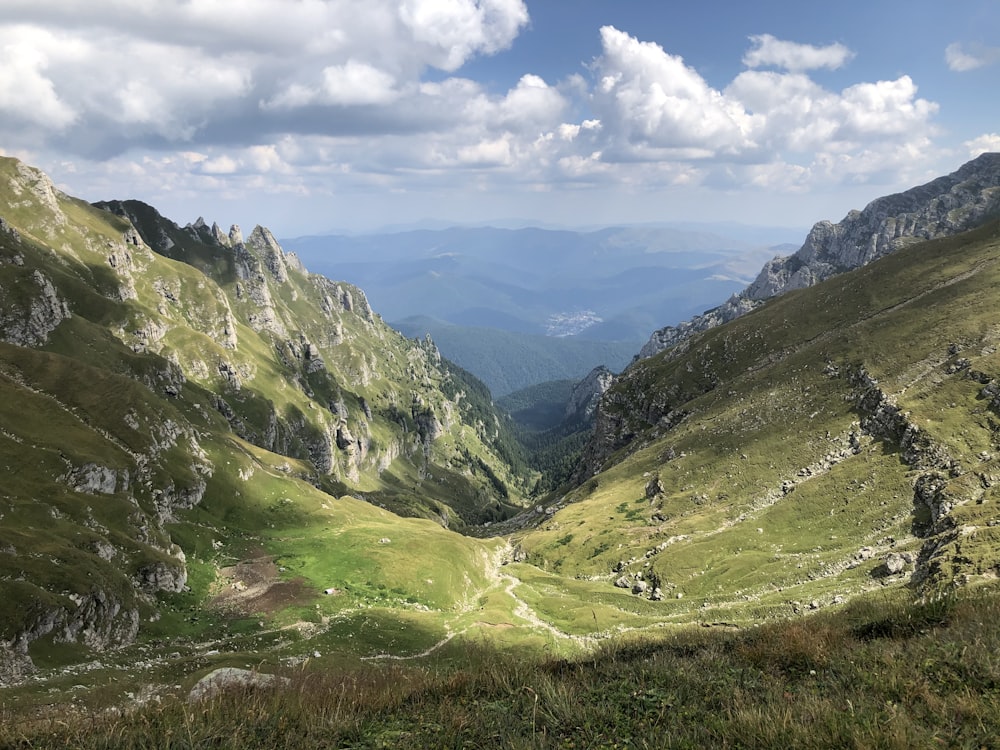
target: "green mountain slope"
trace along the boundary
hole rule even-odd
[[[995,578],[1000,570],[1000,515],[995,487],[1000,473],[1000,325],[1000,227],[995,220],[973,232],[909,247],[859,270],[773,300],[745,317],[693,337],[684,345],[636,363],[621,376],[601,402],[596,429],[576,477],[580,485],[542,527],[521,541],[531,560],[554,574],[601,581],[609,590],[616,584],[646,598],[660,599],[665,620],[736,619],[793,612],[838,602],[862,591],[907,584],[924,593]]]
[[[324,609],[328,614],[367,600],[449,610],[483,581],[493,547],[444,531],[502,518],[518,509],[521,481],[485,387],[444,361],[432,345],[408,341],[375,316],[360,289],[309,274],[259,226],[246,238],[199,224],[182,229],[139,202],[114,203],[98,208],[59,193],[43,174],[11,158],[0,163],[0,463],[5,481],[0,498],[0,670],[0,679],[18,679],[42,664],[82,658],[88,651],[113,649],[154,630],[175,637],[191,628],[171,616],[171,596],[205,607],[226,559],[284,560],[265,591],[287,585],[295,594],[266,606],[236,608],[246,614],[309,606],[328,588],[345,593]],[[404,520],[376,506],[433,521]],[[202,628],[222,622],[204,614]]]
[[[370,665],[414,660],[417,669],[384,670],[404,693],[406,680],[467,659],[470,649],[568,656],[639,631],[644,637],[684,623],[743,625],[836,605],[872,591],[894,603],[996,578],[1000,564],[996,490],[1000,467],[1000,226],[994,222],[968,234],[910,246],[858,270],[792,293],[630,367],[603,397],[573,490],[523,502],[531,462],[519,454],[483,383],[443,360],[430,342],[412,342],[385,326],[356,288],[309,274],[260,227],[246,237],[203,224],[180,228],[141,203],[108,203],[103,210],[59,194],[41,173],[10,159],[0,164],[0,586],[0,672],[6,705],[20,715],[72,700],[103,708],[144,696],[184,695],[211,668],[239,666],[289,674],[369,674]],[[563,391],[557,387],[521,394],[509,402],[555,464],[570,453],[553,407]],[[514,685],[503,672],[504,685],[530,700],[530,676]]]

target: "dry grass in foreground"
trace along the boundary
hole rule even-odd
[[[174,701],[126,713],[109,713],[26,726],[8,712],[0,726],[0,746],[7,748],[421,748],[426,747],[489,748],[850,747],[855,748],[990,747],[1000,735],[1000,591],[981,589],[974,594],[914,604],[878,598],[855,603],[842,610],[741,631],[691,627],[657,639],[622,641],[580,660],[532,660],[474,645],[463,667],[378,667],[362,673],[339,674],[307,672],[293,676],[292,686],[278,691],[235,691],[197,705]]]

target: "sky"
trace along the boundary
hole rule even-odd
[[[260,224],[285,237],[336,231],[364,231],[427,220],[484,224],[514,218],[541,225],[588,226],[630,223],[723,221],[805,228],[822,219],[839,220],[852,208],[952,171],[981,152],[1000,150],[1000,0],[731,1],[605,0],[1,0],[0,5],[0,152],[44,169],[65,192],[89,200],[138,198],[182,225],[202,216],[223,226]]]

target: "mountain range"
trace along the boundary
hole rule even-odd
[[[792,247],[773,243],[789,236],[789,231],[721,225],[717,227],[612,227],[588,232],[531,228],[459,227],[354,236],[313,236],[282,240],[282,245],[296,252],[311,269],[347,280],[365,289],[375,308],[396,328],[415,338],[430,334],[445,355],[489,384],[495,397],[547,380],[582,377],[598,363],[621,370],[651,331],[664,320],[679,320],[703,311],[710,301],[725,297],[746,285],[763,261]]]
[[[7,694],[29,710],[77,689],[95,706],[119,705],[130,694],[182,700],[211,669],[252,665],[264,673],[363,671],[374,663],[446,664],[478,649],[558,656],[550,669],[569,675],[601,644],[656,636],[692,624],[738,629],[821,611],[836,614],[851,602],[928,600],[973,588],[991,592],[1000,573],[1000,323],[1000,155],[986,153],[951,175],[853,212],[839,224],[817,224],[798,253],[769,262],[751,285],[715,311],[667,330],[618,376],[597,369],[582,389],[565,382],[506,400],[520,421],[543,431],[592,416],[594,428],[566,483],[551,491],[483,383],[442,356],[432,341],[408,339],[387,326],[360,288],[311,273],[262,226],[245,235],[200,221],[182,228],[139,201],[84,202],[59,193],[44,174],[11,158],[0,161],[0,461],[5,479],[0,499],[0,669]],[[552,404],[563,397],[576,405],[562,412]]]
[[[716,299],[745,285],[761,262],[775,254],[775,249],[742,239],[701,231],[661,228],[610,228],[587,232],[528,228],[512,230],[487,227],[456,227],[445,229],[351,236],[313,236],[281,240],[283,245],[320,273],[347,279],[364,289],[385,320],[394,321],[420,314],[453,324],[496,328],[513,332],[555,335],[579,335],[598,340],[643,340],[657,320],[681,319],[703,309],[704,300]]]
[[[495,328],[456,325],[424,316],[416,316],[392,322],[393,327],[410,338],[421,339],[429,335],[444,356],[477,376],[488,386],[495,400],[515,392],[545,382],[583,379],[599,362],[616,371],[623,370],[634,357],[638,341],[597,341],[572,336],[558,337],[508,331]]]

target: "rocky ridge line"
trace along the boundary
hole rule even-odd
[[[774,258],[764,266],[753,283],[720,306],[690,320],[655,331],[637,355],[638,359],[648,358],[683,342],[691,336],[740,317],[774,296],[813,285],[834,275],[863,266],[912,243],[957,234],[975,227],[991,215],[1000,212],[1000,153],[984,153],[952,173],[906,191],[874,200],[861,211],[853,210],[838,224],[823,220],[814,225],[801,248],[791,256]]]

